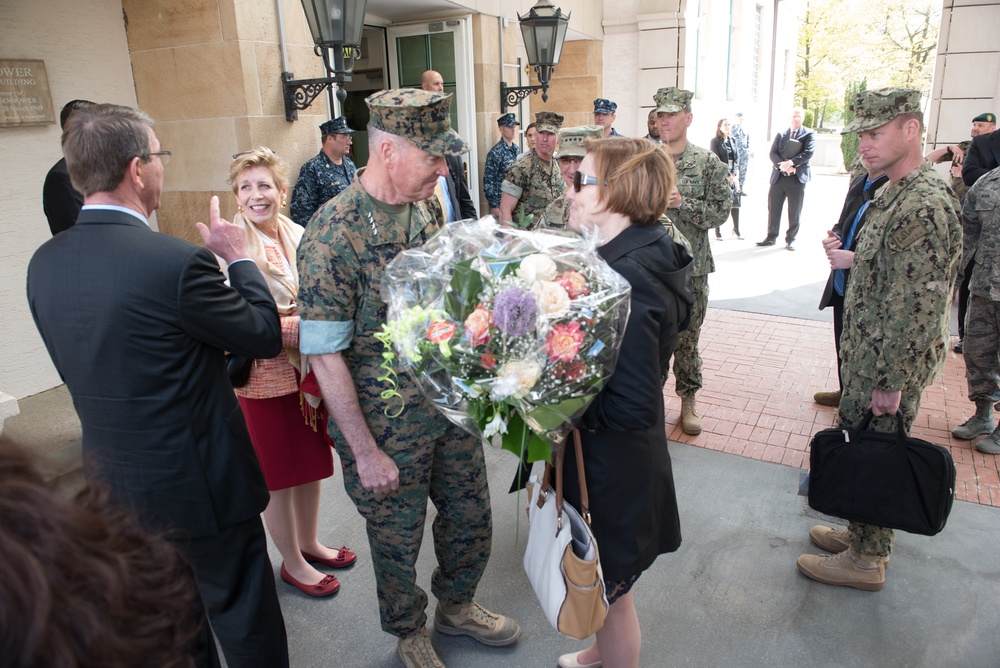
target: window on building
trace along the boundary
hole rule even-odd
[[[761,32],[762,18],[763,9],[761,5],[757,5],[755,10],[752,60],[751,83],[751,94],[754,102],[758,102],[758,75],[760,60]]]

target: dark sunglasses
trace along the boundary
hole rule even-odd
[[[596,177],[582,173],[581,171],[577,171],[574,175],[573,182],[574,191],[579,193],[581,187],[589,185],[608,185],[605,183],[599,181]]]

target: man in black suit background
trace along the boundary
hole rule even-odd
[[[786,131],[775,136],[770,152],[770,158],[774,166],[770,178],[770,187],[768,197],[769,220],[767,237],[756,246],[774,246],[780,230],[780,219],[785,199],[788,199],[788,229],[785,236],[786,250],[795,251],[794,244],[799,228],[799,221],[804,199],[805,184],[811,179],[810,160],[815,150],[815,136],[812,130],[803,126],[804,111],[797,107],[792,110],[790,127]]]
[[[447,222],[464,219],[478,219],[478,213],[472,199],[465,175],[463,161],[460,156],[445,156],[448,173],[446,178],[447,195],[450,199],[454,217],[450,218]],[[443,76],[434,70],[427,70],[421,76],[421,87],[424,91],[443,93],[444,89]]]
[[[266,486],[224,364],[224,349],[257,358],[274,357],[281,349],[280,323],[272,297],[256,265],[247,259],[246,237],[240,228],[218,217],[218,198],[211,198],[210,227],[197,223],[208,250],[151,230],[147,220],[159,203],[168,151],[162,151],[149,117],[137,110],[113,105],[98,105],[72,113],[63,134],[63,149],[72,183],[85,197],[76,225],[40,246],[28,267],[27,288],[30,310],[55,366],[69,390],[82,424],[85,475],[109,486],[111,502],[133,509],[144,528],[166,532],[190,563],[206,610],[229,666],[288,666],[287,643],[260,514],[268,502]],[[196,654],[198,665],[218,666],[219,660],[206,623]],[[212,251],[228,262],[231,288],[227,286]]]
[[[73,226],[83,204],[83,195],[72,186],[66,164],[65,158],[61,158],[47,173],[43,186],[43,210],[53,236]],[[60,127],[64,129],[69,118],[75,110],[92,106],[96,103],[85,100],[76,99],[69,102],[63,107],[60,116]]]
[[[981,134],[972,138],[969,148],[962,166],[962,178],[966,186],[972,187],[979,178],[1000,165],[1000,129],[986,134]]]

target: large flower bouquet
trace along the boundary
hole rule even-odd
[[[386,267],[381,293],[388,306],[387,322],[378,336],[385,345],[386,382],[394,383],[390,369],[395,362],[413,376],[424,394],[452,421],[486,440],[501,434],[504,448],[530,461],[548,460],[613,371],[629,311],[630,285],[598,256],[591,241],[567,233],[548,231],[531,232],[500,227],[492,217],[451,224],[425,244],[401,253]]]

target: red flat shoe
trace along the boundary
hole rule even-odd
[[[328,567],[337,569],[349,567],[357,561],[357,555],[345,546],[339,549],[336,557],[330,559],[321,557],[302,551],[302,556],[306,561],[320,563]]]
[[[318,584],[310,585],[298,581],[289,574],[283,563],[280,569],[281,579],[290,585],[294,586],[305,594],[314,597],[323,597],[332,595],[338,592],[340,588],[340,584],[336,577],[332,575],[326,575]]]

